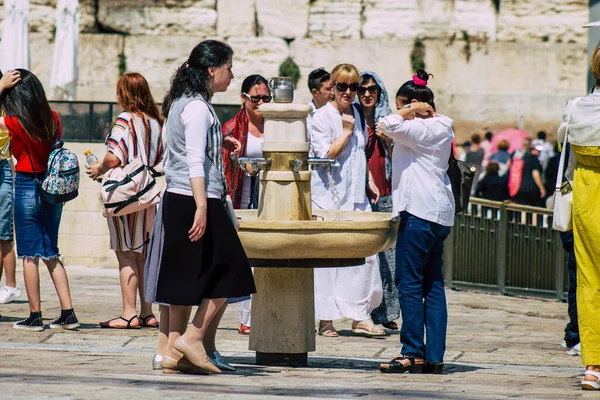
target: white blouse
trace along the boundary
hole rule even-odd
[[[339,197],[341,210],[354,210],[356,204],[368,204],[368,199],[366,193],[366,188],[368,173],[365,151],[368,135],[365,127],[361,127],[361,119],[359,113],[354,109],[355,124],[353,133],[347,143],[342,152],[336,159],[336,163],[331,170],[332,175]],[[310,149],[310,157],[326,158],[333,142],[343,131],[341,114],[332,104],[328,103],[316,111],[313,117],[309,133]],[[312,201],[319,207],[323,209],[336,209],[330,189],[329,179],[325,167],[319,166],[312,172],[311,181]]]
[[[435,118],[406,120],[396,114],[392,114],[380,120],[380,128],[389,136],[395,140],[392,162],[392,185],[393,215],[397,216],[400,212],[405,211],[419,218],[445,226],[452,226],[454,222],[454,215],[455,205],[450,181],[447,175],[448,163],[451,151],[454,134],[452,128],[453,120],[445,116],[438,114]]]

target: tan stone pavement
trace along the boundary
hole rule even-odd
[[[500,296],[483,293],[448,291],[449,321],[445,373],[441,375],[384,375],[377,370],[378,362],[387,361],[399,352],[399,335],[395,332],[384,338],[373,339],[351,336],[349,320],[335,322],[341,336],[337,338],[317,337],[317,351],[310,354],[309,368],[279,368],[254,365],[254,353],[248,350],[248,337],[237,334],[237,306],[231,306],[224,317],[218,336],[218,346],[222,354],[239,367],[237,372],[207,376],[165,375],[150,368],[156,342],[157,330],[99,330],[97,322],[120,315],[120,293],[117,270],[69,266],[68,270],[77,314],[83,325],[79,331],[46,330],[38,333],[13,330],[12,323],[28,314],[25,294],[15,303],[0,306],[0,398],[66,398],[89,399],[122,398],[241,398],[245,399],[294,398],[379,398],[402,397],[406,398],[493,399],[515,398],[540,399],[600,398],[597,393],[582,392],[578,386],[583,368],[578,357],[566,356],[560,345],[566,320],[566,303]],[[42,305],[44,318],[49,321],[59,314],[58,302],[47,272],[42,270]]]

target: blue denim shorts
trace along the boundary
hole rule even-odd
[[[17,254],[19,258],[34,258],[51,259],[59,256],[58,243],[58,236],[59,226],[62,214],[63,204],[54,205],[44,202],[38,192],[34,174],[17,172],[15,179],[15,199],[14,214]],[[44,173],[36,175],[40,182],[44,177]]]
[[[0,160],[0,240],[13,240],[13,201],[14,203],[13,176],[12,169],[9,160]]]

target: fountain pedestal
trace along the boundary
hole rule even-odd
[[[283,365],[306,366],[308,353],[315,350],[315,337],[314,326],[315,322],[314,303],[314,274],[312,268],[255,268],[254,274],[257,291],[252,300],[252,322],[249,349],[256,351],[256,363],[263,365]]]
[[[394,243],[398,227],[389,214],[320,210],[312,211],[306,118],[311,110],[311,106],[298,104],[264,104],[259,107],[265,118],[263,156],[259,161],[264,167],[260,174],[260,192],[258,210],[241,210],[236,213],[240,221],[239,235],[247,255],[255,269],[254,274],[257,291],[253,298],[249,349],[256,351],[256,364],[276,365],[307,366],[308,353],[315,350],[314,268],[351,266],[364,264],[366,257],[389,248]],[[330,160],[310,159],[311,163],[323,166]],[[240,164],[249,160],[240,158]]]
[[[256,351],[256,364],[271,365],[306,365],[308,352],[315,350],[314,320],[314,274],[312,268],[288,268],[274,261],[270,268],[257,267],[254,272],[257,294],[253,296],[252,313],[252,323],[249,348]],[[311,106],[296,104],[265,104],[259,107],[265,118],[264,139],[262,146],[263,157],[270,160],[270,164],[260,173],[260,183],[261,187],[258,211],[258,220],[267,221],[295,221],[310,220],[312,216],[310,182],[310,172],[307,164],[309,147],[306,131],[306,118],[311,111]]]

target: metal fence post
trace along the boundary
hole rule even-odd
[[[508,223],[508,215],[505,202],[500,206],[499,215],[498,230],[496,239],[497,253],[497,280],[498,292],[505,295],[506,271],[508,253],[507,251]]]
[[[560,301],[564,299],[564,285],[565,263],[565,259],[564,254],[565,254],[559,232],[555,230],[553,243],[554,241],[555,265],[555,279],[556,299]]]
[[[454,245],[454,240],[455,230],[453,226],[449,235],[444,244],[443,260],[444,276],[445,285],[449,288],[452,288],[453,272]]]

